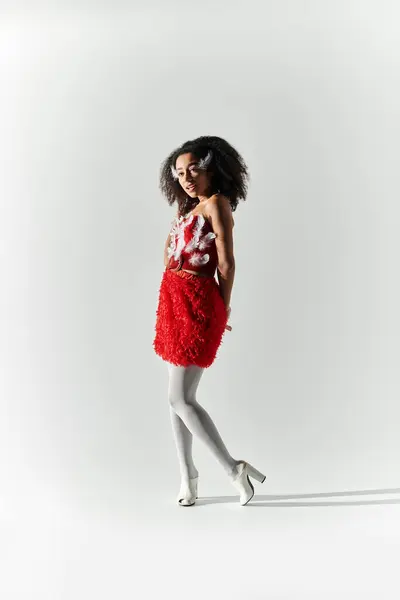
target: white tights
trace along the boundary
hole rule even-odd
[[[197,388],[204,369],[195,365],[184,367],[167,363],[169,375],[168,400],[169,398],[171,420],[178,456],[181,475],[188,477],[195,477],[199,474],[193,462],[192,449],[193,434],[197,436],[207,446],[224,469],[228,475],[232,474],[240,461],[234,459],[228,451],[215,425],[207,411],[197,402],[196,397]]]

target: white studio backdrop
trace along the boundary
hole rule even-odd
[[[244,155],[251,177],[247,202],[241,202],[235,214],[236,277],[232,295],[232,332],[226,332],[216,363],[202,377],[197,398],[209,411],[233,455],[256,464],[268,474],[267,494],[400,489],[399,272],[399,192],[398,169],[400,82],[399,6],[394,2],[256,2],[111,4],[44,3],[3,6],[0,27],[1,211],[0,460],[1,514],[8,518],[21,511],[135,510],[139,484],[175,495],[179,478],[167,404],[167,368],[152,349],[158,289],[162,277],[164,244],[175,209],[168,207],[158,188],[159,164],[181,142],[202,135],[221,135]],[[202,446],[195,442],[196,456],[216,494],[229,491],[219,466]]]

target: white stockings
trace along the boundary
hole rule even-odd
[[[195,365],[184,367],[168,363],[169,377],[168,397],[170,405],[170,414],[181,473],[184,477],[195,477],[199,474],[193,462],[192,449],[193,434],[203,441],[222,466],[228,475],[232,474],[240,461],[234,459],[228,451],[213,421],[208,413],[196,400],[196,391],[204,369]]]

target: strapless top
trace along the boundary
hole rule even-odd
[[[214,276],[218,261],[217,251],[215,241],[216,236],[212,229],[211,222],[200,213],[194,214],[191,211],[188,215],[174,218],[170,232],[170,242],[167,250],[168,264],[166,268],[176,271],[185,269],[201,273],[207,275]]]

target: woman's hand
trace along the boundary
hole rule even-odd
[[[227,307],[227,321],[229,320],[231,311],[231,307]],[[230,325],[226,324],[225,330],[226,329],[230,331],[232,330],[232,327]]]

